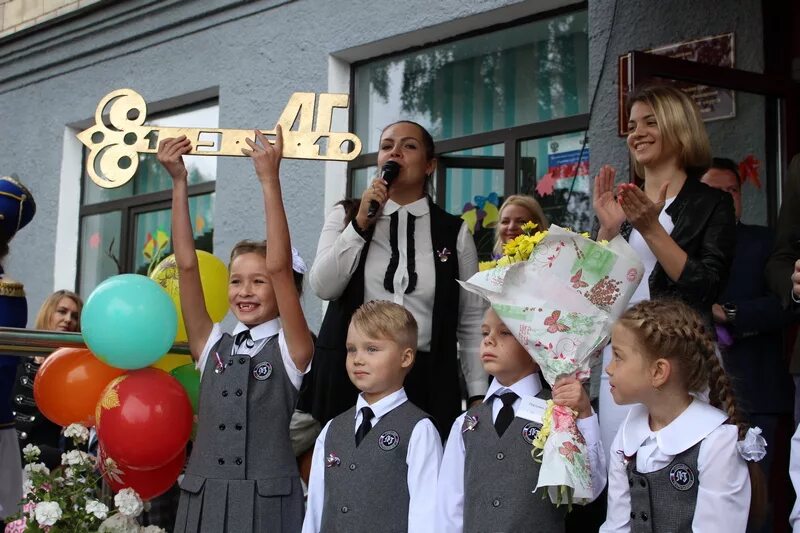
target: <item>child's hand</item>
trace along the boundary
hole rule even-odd
[[[255,142],[249,139],[245,139],[251,149],[242,148],[242,153],[248,156],[253,160],[255,170],[260,182],[265,183],[267,180],[278,179],[279,175],[279,169],[282,156],[283,141],[281,125],[277,125],[276,130],[276,138],[274,144],[270,143],[266,136],[258,130],[255,130]]]
[[[192,148],[189,139],[185,136],[181,136],[177,138],[169,138],[162,140],[159,144],[157,155],[157,159],[169,173],[173,180],[186,179],[188,174],[182,156],[190,152]]]
[[[580,381],[573,377],[562,377],[557,380],[552,390],[554,403],[568,407],[578,412],[578,418],[584,419],[592,416],[592,408],[587,394]]]

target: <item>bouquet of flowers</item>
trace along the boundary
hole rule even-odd
[[[8,518],[5,533],[67,532],[72,533],[96,532],[101,533],[156,533],[165,531],[155,526],[140,527],[135,520],[144,509],[144,504],[134,489],[126,488],[118,492],[112,499],[117,511],[112,511],[99,495],[99,485],[103,478],[95,457],[85,452],[75,449],[62,454],[61,466],[51,472],[43,463],[37,462],[41,452],[38,447],[28,444],[23,450],[25,461],[24,499],[21,503],[22,511],[16,515]],[[87,428],[79,424],[72,424],[65,429],[64,433],[77,447],[87,442],[89,435]],[[112,459],[107,459],[103,469],[109,476],[118,470]]]
[[[562,376],[574,376],[581,380],[588,379],[593,360],[608,341],[612,323],[624,310],[643,276],[643,264],[622,236],[608,242],[594,242],[585,234],[577,234],[554,225],[547,231],[537,231],[534,223],[523,226],[524,233],[506,244],[502,258],[479,265],[481,270],[461,285],[483,296],[537,363],[544,378],[552,385]],[[542,463],[537,488],[546,488],[553,503],[587,503],[592,496],[591,479],[585,441],[577,428],[576,415],[571,409],[548,402],[540,432],[534,443],[533,456]]]

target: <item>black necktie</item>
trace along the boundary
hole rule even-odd
[[[235,340],[236,347],[239,348],[244,343],[247,348],[252,348],[254,345],[251,334],[249,329],[247,329],[236,335]]]
[[[514,401],[519,397],[515,392],[508,392],[498,396],[498,398],[502,401],[503,405],[501,408],[495,421],[495,426],[498,436],[502,436],[514,418],[515,416],[513,406]]]
[[[359,446],[361,442],[366,435],[372,428],[371,420],[374,416],[373,411],[368,407],[364,407],[361,409],[362,421],[356,432],[355,436],[356,446]]]

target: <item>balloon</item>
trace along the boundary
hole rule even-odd
[[[192,364],[184,365],[174,369],[169,373],[179,381],[184,388],[190,400],[194,414],[197,414],[198,399],[200,383],[200,373],[192,362]]]
[[[177,325],[177,316],[169,297],[156,282],[144,276],[133,274],[123,274],[106,279],[91,293],[84,306],[81,318],[84,341],[94,354],[109,365],[124,369],[136,369],[148,366],[159,360],[172,347]]]
[[[213,322],[220,322],[225,316],[229,308],[227,292],[228,288],[228,269],[222,261],[210,253],[200,250],[196,251],[202,287],[207,311]],[[151,273],[150,278],[158,282],[165,291],[170,295],[178,315],[178,327],[175,342],[185,342],[187,338],[181,307],[179,293],[179,274],[174,254],[165,258]]]
[[[107,454],[121,464],[133,469],[142,470],[160,468],[175,458],[184,448],[190,436],[193,421],[192,406],[184,389],[175,378],[158,369],[147,368],[130,372],[113,380],[105,389],[97,405],[96,420],[99,441]]]
[[[106,452],[100,447],[99,454],[101,469],[112,490],[116,493],[125,488],[132,488],[138,493],[142,500],[147,501],[163,494],[173,486],[182,470],[186,461],[186,454],[185,449],[165,465],[159,468],[145,471],[131,469],[120,464],[114,459],[117,464],[116,469],[108,469],[106,463]]]
[[[189,364],[194,364],[192,357],[189,355],[183,355],[168,353],[161,358],[150,367],[157,368],[169,373],[176,368]]]
[[[64,426],[74,423],[79,423],[89,427],[95,425],[95,407],[103,391],[110,381],[123,374],[124,371],[107,365],[94,356],[88,349],[60,348],[47,357],[37,372],[33,385],[35,403],[44,416],[57,425]]]

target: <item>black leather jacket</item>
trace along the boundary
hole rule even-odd
[[[702,314],[711,325],[711,308],[724,288],[735,252],[736,234],[736,221],[732,198],[728,193],[712,188],[693,178],[689,177],[672,203],[665,211],[672,219],[674,226],[671,236],[678,246],[687,253],[688,258],[680,278],[676,281],[671,280],[658,262],[648,279],[651,298],[675,298],[687,303]],[[631,224],[626,221],[619,231],[627,241],[632,230]],[[599,221],[595,219],[592,235],[596,238],[599,228]]]

